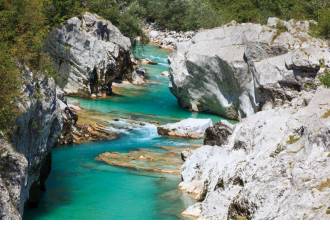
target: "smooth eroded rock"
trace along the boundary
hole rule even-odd
[[[158,134],[165,136],[170,136],[188,138],[203,138],[206,129],[213,125],[212,120],[210,119],[199,119],[189,118],[176,123],[172,123],[160,126],[157,128]]]
[[[305,23],[293,21],[283,22],[287,27],[287,31],[277,30],[277,26],[273,24],[274,20],[270,19],[269,26],[249,23],[238,24],[234,23],[218,28],[199,32],[189,41],[178,44],[177,49],[170,57],[170,90],[177,98],[180,105],[192,111],[211,112],[230,119],[239,119],[258,112],[266,105],[273,107],[278,106],[292,100],[304,87],[305,83],[313,84],[321,66],[329,67],[330,52],[327,42],[310,36]],[[298,28],[302,25],[306,28]]]
[[[303,93],[289,105],[282,107],[260,112],[245,119],[241,123],[237,124],[233,133],[229,138],[227,144],[220,146],[204,146],[196,150],[187,159],[183,166],[182,173],[183,182],[179,185],[181,189],[189,193],[201,202],[196,206],[199,210],[199,218],[214,219],[330,219],[329,211],[330,203],[330,120],[329,116],[330,106],[330,89],[319,88],[315,94]],[[311,99],[307,105],[303,103],[305,98]]]
[[[97,94],[101,91],[111,95],[111,86],[113,81],[126,79],[131,79],[132,75],[133,66],[132,66],[130,49],[131,45],[130,39],[122,35],[118,28],[108,21],[94,14],[86,12],[80,17],[74,17],[68,20],[61,26],[55,29],[49,34],[46,44],[46,49],[53,59],[60,78],[58,82],[66,94],[75,95],[84,95]]]

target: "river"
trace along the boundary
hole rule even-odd
[[[121,134],[119,139],[110,141],[94,142],[80,145],[64,146],[52,150],[52,171],[47,181],[47,190],[43,195],[37,208],[25,210],[24,219],[69,220],[150,220],[181,219],[180,213],[193,201],[188,197],[179,191],[178,186],[180,179],[178,175],[162,174],[141,172],[112,166],[103,162],[96,160],[97,156],[105,152],[112,152],[125,153],[141,149],[150,151],[165,152],[160,148],[165,146],[172,147],[189,146],[195,144],[202,144],[201,140],[178,139],[162,137],[157,134],[156,126],[151,123],[167,123],[191,117],[196,118],[212,118],[214,122],[221,119],[213,115],[198,113],[192,113],[182,109],[178,105],[176,99],[170,92],[168,88],[169,79],[160,74],[168,69],[168,52],[152,45],[137,45],[134,50],[136,58],[147,58],[159,63],[155,65],[144,65],[149,81],[145,86],[131,86],[122,90],[120,94],[104,99],[93,100],[81,99],[69,99],[80,104],[81,107],[95,112],[99,114],[108,115],[112,118],[120,119],[119,123],[124,123],[123,127],[116,127]],[[127,130],[128,120],[143,122],[143,125],[134,125]]]

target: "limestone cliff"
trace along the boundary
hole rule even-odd
[[[309,33],[310,21],[282,21],[276,18],[270,18],[267,25],[247,23],[239,24],[234,22],[219,28],[198,32],[190,41],[179,44],[176,51],[170,58],[170,76],[171,80],[170,89],[177,98],[180,105],[193,111],[202,111],[214,113],[230,119],[237,119],[248,116],[263,109],[271,108],[292,100],[301,90],[315,88],[315,77],[327,67],[330,68],[330,49],[325,41],[311,37]]]
[[[279,108],[263,111],[242,120],[234,129],[233,133],[224,143],[222,139],[219,146],[204,146],[198,149],[189,156],[183,166],[181,188],[194,196],[199,202],[185,211],[184,214],[204,219],[330,219],[330,89],[321,88],[313,92],[302,92],[291,102]],[[224,139],[224,135],[214,137]]]
[[[20,114],[13,129],[12,139],[10,142],[0,139],[0,219],[21,219],[25,203],[33,205],[37,202],[40,192],[44,190],[44,184],[50,170],[50,153],[51,149],[56,143],[62,129],[62,114],[57,96],[56,86],[54,80],[41,74],[37,75],[25,69],[23,73],[23,84],[22,93],[18,105]]]
[[[81,17],[74,17],[68,20],[61,26],[55,29],[50,33],[46,43],[46,49],[54,60],[60,78],[57,80],[66,94],[77,95],[85,95],[105,93],[110,95],[111,91],[111,85],[113,81],[132,77],[131,44],[130,39],[122,35],[118,28],[108,21],[94,14],[86,12]]]

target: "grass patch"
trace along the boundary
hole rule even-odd
[[[330,108],[328,111],[323,114],[321,118],[326,119],[330,117]]]
[[[242,221],[243,220],[249,220],[246,216],[240,215],[235,215],[233,218],[233,220],[238,220]]]
[[[288,144],[292,144],[297,143],[300,139],[300,137],[295,135],[290,135],[288,140],[287,143]]]
[[[329,178],[325,181],[321,182],[321,184],[316,188],[320,191],[324,191],[323,190],[330,188],[330,178]]]
[[[286,27],[282,21],[278,21],[276,25],[276,32],[273,38],[273,42],[274,41],[283,33],[288,31],[287,27]]]

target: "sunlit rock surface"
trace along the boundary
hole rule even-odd
[[[185,215],[192,215],[208,219],[330,219],[330,100],[330,89],[319,88],[315,94],[303,92],[289,104],[282,107],[260,112],[245,119],[241,123],[237,124],[233,133],[228,139],[228,143],[221,146],[203,146],[191,154],[183,166],[182,173],[183,182],[180,184],[180,188],[195,197],[200,202],[185,211]]]
[[[326,41],[311,37],[308,33],[310,23],[291,20],[287,22],[276,19],[270,19],[269,24],[265,25],[248,23],[238,24],[234,22],[218,28],[202,31],[196,34],[190,41],[181,43],[177,46],[177,50],[170,57],[170,88],[181,106],[193,111],[211,112],[233,120],[248,116],[265,108],[275,107],[291,100],[298,95],[298,92],[307,88],[315,87],[315,78],[318,74],[323,72],[326,67],[330,68],[330,52]]]
[[[80,17],[74,17],[68,20],[61,26],[55,29],[50,33],[45,47],[53,59],[55,63],[57,71],[60,77],[58,81],[66,94],[77,95],[82,95],[99,94],[103,92],[107,94],[111,94],[111,85],[113,81],[120,80],[126,78],[131,79],[132,75],[132,66],[130,49],[131,45],[130,39],[122,35],[118,28],[108,21],[94,14],[86,12]]]
[[[213,125],[213,123],[211,119],[199,119],[189,118],[187,119],[186,119],[176,123],[172,123],[164,125],[158,127],[158,132],[160,135],[169,136],[188,138],[203,138],[205,133],[205,130]]]

